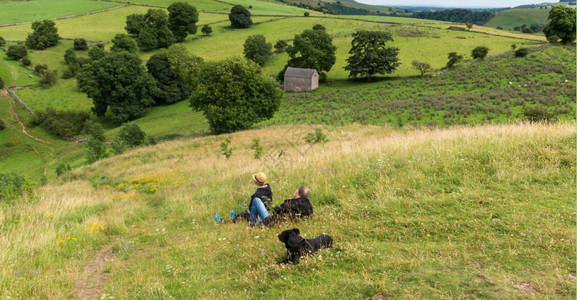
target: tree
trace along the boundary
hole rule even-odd
[[[285,51],[288,46],[288,42],[285,40],[279,40],[275,43],[274,47],[276,52],[280,53]]]
[[[125,123],[121,128],[119,132],[116,137],[116,141],[117,141],[129,147],[134,147],[139,146],[144,144],[146,139],[146,134],[137,124],[129,123]]]
[[[168,60],[170,64],[173,69],[177,70],[180,75],[186,83],[192,83],[192,79],[196,76],[204,64],[204,60],[200,57],[192,54],[181,44],[176,44],[171,46],[167,49],[165,53]]]
[[[13,45],[8,47],[7,56],[12,59],[15,60],[19,60],[27,56],[28,54],[27,47],[24,45]]]
[[[317,24],[313,26],[313,30],[321,30],[325,31],[326,29],[323,25],[319,24]]]
[[[175,2],[168,6],[168,10],[169,14],[168,19],[169,24],[168,27],[171,30],[175,37],[177,42],[183,42],[188,34],[196,34],[197,28],[196,24],[199,20],[197,11],[195,7],[187,3],[183,2]]]
[[[467,28],[467,30],[471,30],[473,26],[473,23],[469,22],[465,23],[465,24]]]
[[[86,39],[82,38],[78,38],[74,39],[74,50],[79,51],[84,51],[89,49]]]
[[[457,52],[450,52],[448,55],[449,62],[448,60],[446,67],[447,68],[451,68],[458,63],[463,59],[463,57],[462,55],[458,55]]]
[[[32,24],[33,33],[29,34],[26,40],[26,44],[29,48],[33,49],[42,50],[57,44],[60,38],[58,34],[58,30],[55,25],[55,22],[50,20],[44,20],[42,21],[37,21]]]
[[[233,57],[223,61],[206,63],[195,78],[193,82],[194,91],[190,101],[192,106],[195,110],[202,111],[209,123],[211,130],[215,133],[224,133],[247,129],[255,123],[270,119],[278,108],[282,97],[282,92],[274,80],[262,74],[261,68],[254,62],[238,57]]]
[[[101,59],[83,67],[77,77],[78,88],[92,99],[94,106],[91,110],[98,116],[104,116],[109,107],[113,123],[122,123],[141,116],[145,114],[149,107],[155,103],[153,99],[159,92],[155,80],[145,69],[138,55],[124,51],[107,55]]]
[[[549,22],[543,29],[543,31],[548,40],[553,40],[554,36],[564,44],[568,44],[576,40],[576,12],[574,8],[569,7],[562,5],[555,5],[550,11],[548,17]]]
[[[376,74],[388,74],[393,72],[400,64],[398,57],[399,49],[394,47],[387,47],[386,43],[393,40],[392,36],[389,32],[377,31],[368,31],[363,30],[353,33],[352,47],[348,54],[352,54],[347,60],[348,64],[344,69],[350,71],[349,77],[355,77],[360,76],[370,80]]]
[[[272,53],[272,45],[266,42],[266,38],[260,34],[252,35],[247,38],[244,44],[244,54],[245,58],[249,59],[255,62],[261,66],[263,66],[268,58]]]
[[[68,49],[66,51],[65,50],[64,59],[67,65],[79,65],[78,59],[73,49]]]
[[[332,43],[332,39],[329,34],[322,30],[315,30],[309,29],[304,31],[299,35],[295,35],[293,45],[287,47],[286,51],[290,58],[285,67],[307,68],[316,69],[319,74],[319,80],[326,80],[327,75],[326,74],[332,67],[336,61],[336,47]]]
[[[431,69],[431,67],[429,63],[417,61],[418,60],[413,60],[412,63],[413,68],[417,69],[421,73],[421,77],[424,77],[424,74]]]
[[[472,50],[472,57],[475,59],[484,59],[487,55],[490,49],[484,46],[478,46]]]
[[[4,47],[6,43],[6,40],[2,37],[0,35],[0,47]]]
[[[136,43],[132,38],[125,34],[116,34],[112,41],[113,46],[110,49],[111,52],[115,52],[126,51],[131,53],[135,53],[138,52],[138,47]]]
[[[51,85],[55,84],[58,80],[58,72],[57,70],[53,70],[43,69],[40,73],[41,78],[40,83],[43,84],[47,85]]]
[[[166,48],[175,43],[176,39],[174,35],[168,26],[169,24],[167,13],[161,9],[149,9],[142,19],[138,17],[131,15],[129,20],[127,16],[127,26],[125,28],[130,33],[137,32],[137,43],[139,48],[144,51],[148,51],[159,48]],[[139,28],[134,28],[128,22],[135,23],[141,27]]]
[[[146,23],[145,16],[144,14],[132,14],[127,16],[125,29],[128,33],[129,34],[136,36],[138,35],[141,29],[145,27]]]
[[[102,44],[97,44],[95,45],[89,49],[88,54],[89,57],[93,60],[99,60],[105,57],[106,53],[104,49],[104,45]]]
[[[157,104],[178,102],[189,97],[192,91],[189,82],[186,82],[176,69],[172,68],[168,58],[165,53],[161,52],[153,55],[148,61],[146,65],[148,71],[156,80],[157,86],[160,91],[154,98]]]
[[[235,5],[231,10],[229,15],[229,19],[231,23],[231,27],[236,28],[246,28],[250,27],[253,23],[251,19],[251,13],[244,7],[240,5]]]
[[[202,27],[201,32],[202,30],[202,32],[205,36],[209,36],[212,32],[212,27],[210,25],[206,24]]]

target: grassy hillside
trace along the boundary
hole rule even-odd
[[[347,299],[366,298],[575,298],[575,124],[516,124],[439,129],[400,130],[389,127],[362,126],[322,127],[330,142],[310,146],[302,138],[316,128],[312,126],[273,127],[226,135],[175,141],[139,150],[83,167],[27,196],[10,203],[0,203],[0,239],[5,247],[0,248],[0,295],[4,298],[175,298],[242,299],[285,298]],[[309,185],[315,212],[313,218],[296,224],[288,223],[272,228],[250,228],[243,224],[216,224],[211,217],[214,211],[225,214],[232,208],[242,210],[254,189],[249,175],[260,170],[268,173],[277,205],[299,185]],[[334,236],[334,247],[302,260],[298,265],[278,266],[276,262],[284,259],[285,251],[276,234],[295,226],[308,238],[324,233]],[[232,139],[233,154],[229,160],[221,155],[219,145],[227,135]],[[261,160],[254,159],[250,144],[255,137],[260,138],[265,155]]]
[[[485,26],[495,28],[499,27],[505,30],[512,30],[516,27],[520,27],[523,25],[529,26],[534,23],[539,24],[546,24],[548,16],[550,9],[526,8],[519,8],[517,9],[513,9],[501,11],[496,13],[495,17],[485,24]]]

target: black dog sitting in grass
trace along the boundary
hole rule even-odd
[[[287,250],[287,259],[278,263],[297,263],[299,258],[302,256],[313,253],[322,248],[328,248],[332,247],[333,240],[331,236],[322,234],[317,237],[313,239],[305,239],[301,237],[299,229],[295,228],[293,229],[284,231],[278,235],[279,240],[284,243]]]

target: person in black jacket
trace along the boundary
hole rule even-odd
[[[267,182],[267,178],[265,173],[260,172],[252,175],[253,182],[257,185],[257,190],[251,197],[251,201],[248,210],[238,213],[233,210],[229,211],[232,217],[232,222],[235,223],[240,220],[250,221],[250,225],[255,225],[264,221],[266,222],[262,224],[266,224],[270,218],[270,213],[273,197],[272,189]],[[213,217],[219,223],[223,222],[223,220],[216,212]]]
[[[294,219],[308,217],[313,214],[313,208],[308,198],[310,191],[306,186],[300,186],[294,193],[292,199],[288,199],[283,202],[280,206],[274,207],[274,215],[275,221],[281,218],[287,218]]]

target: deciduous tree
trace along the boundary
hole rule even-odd
[[[458,52],[450,52],[448,55],[449,62],[448,60],[446,67],[447,68],[451,68],[458,63],[463,59],[463,56],[458,54],[456,53]]]
[[[240,5],[235,5],[231,10],[229,15],[229,19],[231,23],[231,27],[236,28],[247,28],[251,26],[252,25],[251,14],[246,8]]]
[[[187,3],[183,2],[175,2],[168,6],[169,15],[168,20],[169,23],[168,28],[171,30],[175,37],[177,42],[183,42],[188,34],[196,34],[197,28],[196,24],[198,21],[198,13],[195,7]]]
[[[573,42],[576,38],[576,12],[574,8],[569,7],[562,5],[555,5],[550,11],[548,17],[549,22],[543,29],[543,31],[548,40],[560,40],[561,43],[566,44]],[[552,38],[556,36],[558,38]]]
[[[110,49],[111,52],[115,52],[126,51],[132,53],[137,53],[138,51],[138,47],[135,41],[129,36],[125,34],[116,34],[114,38],[112,40],[112,46]]]
[[[13,59],[14,60],[19,60],[27,56],[28,54],[27,47],[24,45],[19,45],[21,44],[17,45],[13,45],[8,47],[7,55],[8,57]]]
[[[474,59],[484,59],[487,55],[490,49],[484,46],[479,46],[473,49],[471,54]]]
[[[245,58],[249,59],[255,62],[261,66],[263,66],[268,58],[272,53],[272,45],[266,42],[266,38],[260,34],[252,35],[247,38],[244,44],[244,54]]]
[[[90,64],[84,67],[77,76],[77,80],[79,89],[92,99],[94,106],[91,110],[98,116],[104,116],[109,108],[112,121],[119,124],[144,115],[150,106],[154,104],[153,97],[159,93],[155,80],[145,69],[139,57],[135,54],[124,51],[107,55],[101,59]]]
[[[233,57],[223,61],[206,63],[194,80],[193,86],[195,91],[191,98],[191,106],[195,109],[203,112],[209,123],[211,130],[215,133],[224,133],[247,129],[255,123],[270,119],[278,108],[282,97],[282,92],[274,80],[263,75],[260,67],[254,62],[238,57]]]
[[[182,44],[176,44],[171,46],[167,49],[165,53],[167,58],[170,63],[171,67],[179,72],[180,76],[184,79],[186,83],[192,83],[192,79],[196,76],[204,64],[204,60],[200,57],[192,54]]]
[[[330,70],[336,61],[336,47],[332,43],[332,39],[329,34],[322,30],[315,30],[309,29],[304,31],[300,34],[295,36],[293,43],[293,45],[287,47],[286,51],[290,58],[287,63],[287,67],[305,68],[316,69],[319,74],[319,80],[326,80],[326,72],[330,71]]]
[[[209,36],[212,32],[212,27],[210,25],[206,24],[202,27],[201,32],[202,30],[202,32],[205,36]]]
[[[398,57],[399,49],[394,47],[387,47],[385,43],[394,41],[390,33],[382,31],[367,31],[363,30],[353,33],[353,39],[351,43],[352,46],[349,52],[350,56],[347,60],[348,64],[344,70],[350,70],[349,77],[355,77],[359,76],[370,80],[376,74],[388,74],[393,72],[400,64]]]
[[[157,104],[171,103],[183,100],[189,97],[192,91],[191,88],[190,83],[185,81],[178,71],[172,67],[165,53],[161,52],[151,56],[146,65],[148,72],[156,79],[157,85],[160,91],[154,98]]]
[[[55,22],[50,20],[45,20],[41,21],[37,21],[32,24],[33,33],[29,34],[26,40],[26,45],[31,49],[42,50],[57,44],[60,38],[58,34],[58,30],[55,25]]]
[[[412,63],[413,68],[414,68],[420,72],[421,77],[424,77],[424,74],[431,69],[431,67],[429,63],[417,61],[418,60],[413,60]]]

